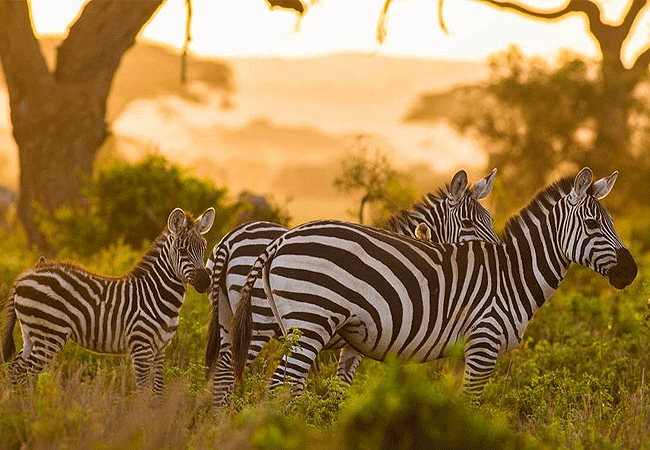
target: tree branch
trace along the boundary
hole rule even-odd
[[[648,66],[650,63],[650,46],[643,51],[643,52],[639,54],[632,67],[631,70],[636,71],[643,70],[643,71],[647,70]]]
[[[622,32],[626,35],[628,34],[634,22],[638,16],[640,12],[647,4],[647,0],[633,0],[628,11],[619,26]]]
[[[165,0],[124,1],[120,0],[93,0],[86,4],[77,21],[71,26],[67,37],[58,48],[57,63],[54,75],[59,82],[81,82],[96,79],[101,75],[103,79],[111,80],[124,53],[134,44],[136,36]]]
[[[34,33],[31,23],[31,14],[27,0],[17,0],[15,1],[0,1],[0,60],[5,76],[7,86],[12,103],[32,92],[40,91],[45,79],[50,81],[51,77],[46,62]]]
[[[524,6],[511,2],[505,2],[494,0],[477,0],[479,1],[503,9],[509,9],[533,17],[541,19],[550,20],[559,18],[574,12],[581,12],[585,14],[591,24],[604,25],[600,18],[600,11],[597,5],[589,0],[569,0],[564,8],[559,10],[546,12],[530,9]]]

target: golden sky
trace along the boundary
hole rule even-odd
[[[319,0],[309,7],[307,14],[299,22],[295,13],[279,10],[269,11],[264,0],[192,0],[194,12],[192,27],[193,40],[190,49],[197,54],[207,56],[299,56],[350,51],[435,58],[482,59],[515,43],[526,53],[554,57],[560,47],[569,48],[590,56],[597,55],[595,44],[585,30],[585,21],[578,15],[553,22],[541,22],[483,5],[474,0],[445,0],[444,16],[450,35],[444,35],[437,22],[437,0],[394,0],[390,10],[386,43],[379,45],[376,40],[376,25],[384,0]],[[77,15],[85,0],[31,0],[35,28],[38,34],[62,34]],[[140,36],[180,48],[184,40],[185,0],[167,0]],[[636,40],[632,39],[625,59],[630,59],[639,47],[634,43],[648,38],[650,20],[644,17],[636,27]],[[603,0],[605,19],[615,22],[626,6],[626,1]],[[549,9],[564,4],[564,0],[522,0],[531,5],[546,5]]]

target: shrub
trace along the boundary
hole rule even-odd
[[[287,224],[289,216],[279,207],[266,203],[268,208],[261,210],[253,205],[247,196],[233,203],[227,200],[227,188],[216,188],[211,182],[188,176],[180,166],[170,163],[160,155],[150,155],[133,165],[123,161],[115,161],[100,169],[92,179],[87,180],[84,190],[84,202],[80,205],[62,207],[50,214],[42,208],[37,208],[37,220],[42,231],[50,243],[61,253],[68,255],[90,256],[103,248],[119,243],[124,243],[138,250],[155,239],[164,227],[169,214],[176,206],[197,215],[211,206],[215,208],[216,214],[214,225],[206,237],[209,242],[214,241],[235,226],[240,216],[248,220],[269,220]]]

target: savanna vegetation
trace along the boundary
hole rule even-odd
[[[424,365],[364,360],[351,387],[341,384],[336,377],[337,354],[323,352],[310,376],[305,393],[294,399],[285,388],[269,393],[265,384],[283,352],[290,351],[290,343],[274,342],[261,354],[226,408],[216,411],[211,408],[210,385],[204,380],[203,353],[209,310],[207,297],[190,290],[181,312],[181,324],[166,354],[165,377],[168,392],[160,402],[136,391],[130,363],[126,358],[95,355],[69,343],[50,368],[31,385],[15,389],[0,366],[0,447],[11,449],[133,448],[314,449],[408,448],[581,449],[650,448],[650,391],[646,371],[650,363],[650,224],[647,212],[647,104],[640,80],[629,104],[626,145],[602,159],[597,152],[604,112],[592,104],[589,92],[599,92],[600,80],[591,69],[594,63],[566,54],[555,66],[525,59],[513,51],[492,60],[492,76],[486,85],[458,92],[471,108],[456,110],[451,123],[481,142],[499,172],[491,206],[500,229],[508,214],[552,177],[584,165],[599,165],[595,175],[604,177],[617,168],[621,170],[616,187],[603,203],[613,211],[616,228],[638,263],[639,273],[635,282],[623,291],[615,291],[604,279],[582,267],[572,267],[557,293],[534,317],[519,348],[500,358],[478,406],[472,406],[459,394],[462,366],[459,356]],[[178,205],[197,213],[212,205],[219,211],[207,248],[241,220],[265,219],[289,224],[290,218],[282,208],[247,194],[232,202],[226,190],[194,177],[154,155],[133,166],[116,160],[90,176],[87,170],[79,183],[79,206],[35,209],[34,224],[61,257],[72,259],[101,274],[118,275],[129,270],[162,227],[169,210]],[[19,228],[0,231],[0,298],[6,298],[14,276],[35,263],[41,252],[27,245],[35,240]],[[360,153],[361,159],[351,158],[338,186],[342,191],[359,189],[369,196],[359,207],[360,216],[368,202],[383,208],[394,189],[370,190],[375,186],[354,168],[372,168],[372,153]],[[427,117],[435,107],[438,96],[425,96],[412,117]],[[390,187],[397,181],[390,167],[380,164],[379,178]],[[25,14],[18,8],[3,6],[1,14]],[[39,55],[42,77],[51,77]]]
[[[364,360],[352,386],[343,385],[335,376],[338,354],[323,352],[302,396],[293,399],[287,390],[267,391],[266,382],[283,352],[290,351],[290,344],[275,342],[259,358],[225,410],[211,410],[211,397],[202,362],[209,309],[207,297],[190,289],[181,313],[181,325],[167,352],[165,371],[167,393],[160,404],[136,391],[128,358],[95,355],[69,343],[53,364],[31,387],[13,388],[3,370],[0,376],[0,432],[4,448],[226,448],[284,449],[303,448],[306,442],[315,449],[351,448],[650,448],[650,395],[645,368],[650,366],[650,312],[646,304],[650,291],[647,269],[650,255],[635,229],[642,222],[633,214],[615,217],[617,228],[640,266],[638,279],[624,291],[615,291],[604,279],[582,267],[574,267],[553,299],[538,312],[519,348],[501,358],[478,407],[472,406],[459,394],[462,366],[459,357],[424,365]],[[121,162],[110,163],[85,184],[90,213],[66,209],[42,218],[43,230],[55,230],[62,254],[100,273],[119,275],[130,269],[162,226],[156,219],[165,215],[142,204],[139,215],[123,205],[155,196],[200,212],[209,203],[221,209],[209,238],[209,249],[237,220],[242,208],[250,212],[250,206],[229,202],[225,191],[192,177],[157,155],[132,166]],[[27,249],[25,236],[18,228],[0,238],[0,295],[4,298],[14,277],[37,260],[39,252]],[[276,207],[277,216],[265,219],[287,220],[281,208]],[[132,234],[128,231],[148,229],[154,234]],[[72,225],[88,221],[81,230]],[[97,246],[79,245],[84,240]],[[20,343],[18,327],[13,333]]]

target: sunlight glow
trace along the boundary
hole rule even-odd
[[[416,57],[453,59],[483,59],[488,55],[504,49],[511,43],[519,45],[526,54],[536,54],[552,58],[559,48],[569,48],[589,56],[597,56],[596,46],[585,30],[585,21],[578,15],[551,22],[536,21],[510,12],[501,11],[472,0],[445,1],[444,16],[449,32],[446,36],[437,23],[437,0],[395,0],[391,6],[387,22],[388,36],[383,46],[376,42],[376,26],[384,0],[351,1],[347,0],[321,0],[309,6],[307,13],[301,19],[291,11],[269,10],[264,0],[241,0],[234,2],[207,0],[192,0],[193,13],[191,51],[199,55],[223,57],[248,56],[300,56],[328,54],[338,52],[359,52]],[[186,13],[185,0],[167,0],[141,34],[142,38],[181,48],[185,39],[184,28]],[[64,34],[83,6],[84,0],[53,1],[49,0],[31,0],[35,30],[40,34]],[[608,6],[606,16],[614,16],[621,13]],[[648,29],[648,20],[639,29]],[[632,48],[629,53],[634,54],[636,50]]]

